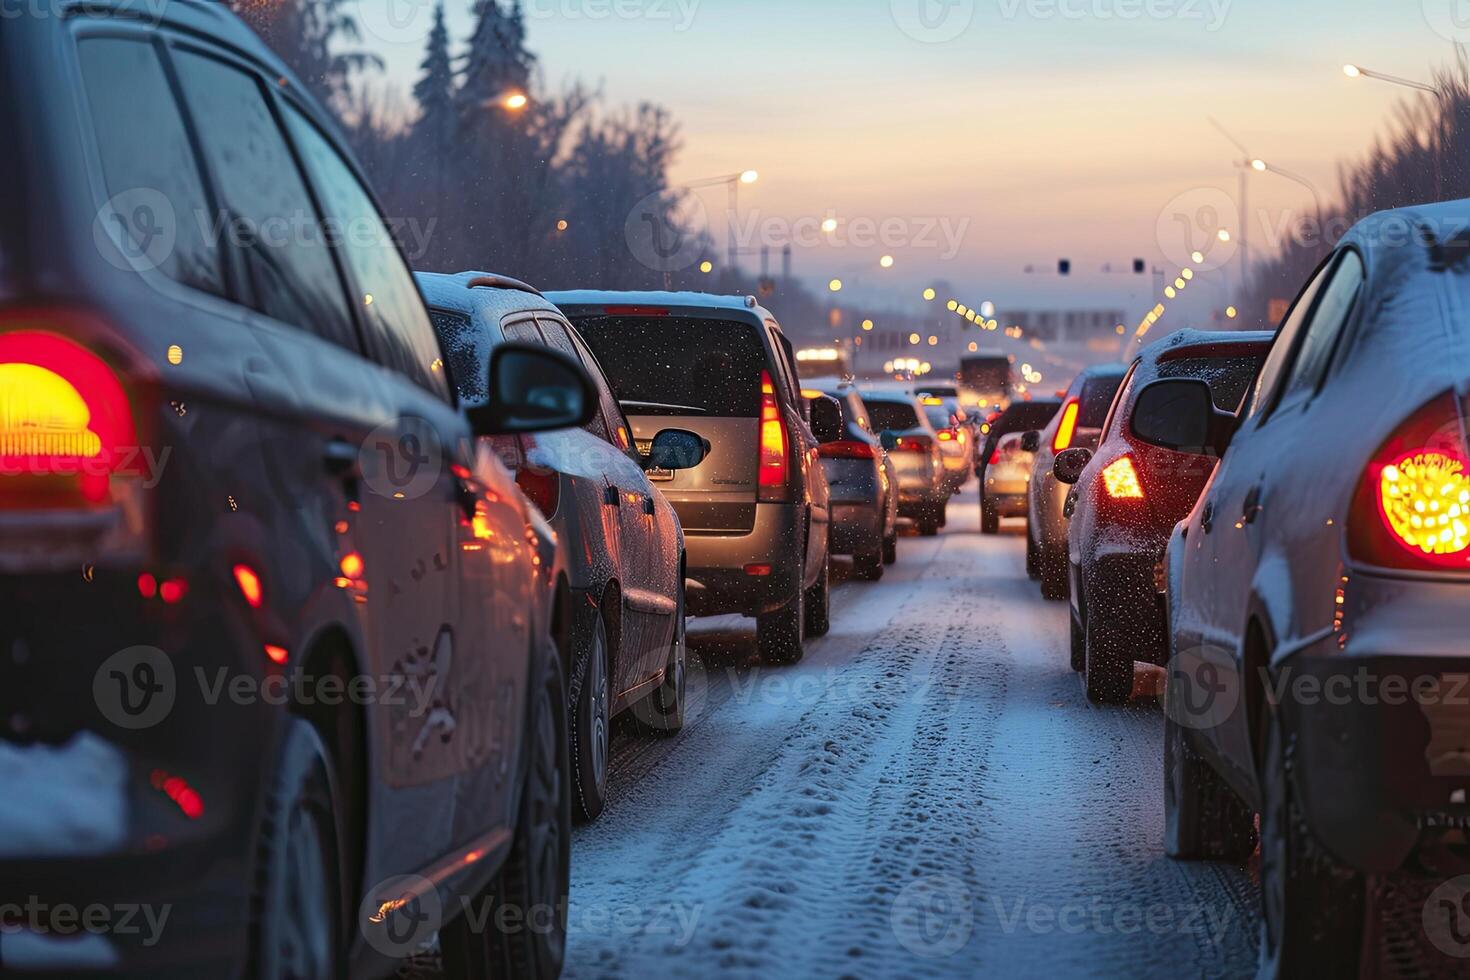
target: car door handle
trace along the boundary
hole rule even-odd
[[[618,488],[614,486],[606,486],[604,489],[604,496],[603,501],[605,505],[615,507],[620,507],[622,500],[621,494]]]
[[[336,477],[355,478],[360,473],[360,458],[357,446],[341,438],[328,440],[323,450],[323,462],[329,474]]]
[[[1204,532],[1208,534],[1212,531],[1215,509],[1213,501],[1205,503],[1201,516],[1201,526]]]
[[[1244,501],[1242,515],[1243,524],[1249,525],[1254,524],[1263,508],[1262,501],[1262,494],[1260,486],[1251,488]]]

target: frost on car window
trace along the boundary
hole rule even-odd
[[[471,335],[471,319],[465,315],[438,309],[430,309],[430,316],[439,338],[449,372],[462,401],[470,405],[481,405],[489,401],[488,380],[488,360],[483,361]]]
[[[578,318],[575,325],[596,358],[616,396],[630,415],[675,416],[694,414],[715,418],[752,418],[760,416],[760,374],[768,368],[757,328],[749,323],[680,317],[611,316]]]
[[[1238,410],[1255,376],[1258,366],[1257,359],[1250,357],[1217,357],[1213,358],[1185,358],[1163,361],[1158,365],[1158,378],[1163,379],[1189,378],[1205,381],[1210,388],[1215,405],[1222,410],[1232,412]]]

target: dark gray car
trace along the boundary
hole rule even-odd
[[[812,425],[821,442],[819,453],[831,492],[832,506],[831,548],[834,554],[853,555],[857,576],[870,580],[882,578],[884,566],[897,560],[898,487],[896,467],[874,431],[861,398],[852,387],[830,387],[812,402]],[[824,418],[824,406],[830,407],[835,417]]]

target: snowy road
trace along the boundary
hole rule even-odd
[[[707,667],[691,684],[696,704],[682,736],[668,743],[621,734],[614,746],[612,802],[599,821],[574,835],[569,977],[998,975],[1244,976],[1255,970],[1256,896],[1249,875],[1221,865],[1172,863],[1162,854],[1161,715],[1152,703],[1114,710],[1089,707],[1066,661],[1066,606],[1044,603],[1023,572],[1023,537],[1008,525],[999,538],[980,536],[974,484],[952,505],[950,526],[938,539],[902,538],[899,562],[880,583],[844,582],[834,593],[832,633],[809,644],[804,662],[786,669],[753,666],[753,622],[735,619],[700,623],[694,645]]]

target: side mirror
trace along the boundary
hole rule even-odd
[[[834,397],[824,396],[808,399],[811,429],[819,444],[826,444],[843,440],[845,433],[845,427],[839,402]]]
[[[470,409],[466,413],[476,436],[523,434],[581,427],[596,415],[597,397],[593,385],[581,364],[556,351],[535,344],[507,343],[494,348],[489,361],[490,400],[488,404]]]
[[[1041,440],[1041,433],[1038,431],[1027,431],[1022,437],[1020,445],[1021,450],[1028,453],[1035,453],[1040,450]]]
[[[645,470],[659,469],[672,471],[694,469],[707,457],[711,449],[710,443],[697,433],[680,429],[666,429],[659,432],[654,438],[649,452],[645,458],[644,465]]]
[[[891,451],[895,449],[899,440],[899,435],[892,430],[884,430],[879,435],[880,442],[883,448],[887,451]]]
[[[1216,409],[1208,384],[1198,379],[1157,380],[1143,389],[1137,397],[1130,421],[1133,434],[1143,442],[1173,451],[1205,455],[1221,455],[1228,444],[1236,416]]]
[[[1057,455],[1053,467],[1053,473],[1058,482],[1068,485],[1076,485],[1093,456],[1091,450],[1079,448],[1066,450]]]

